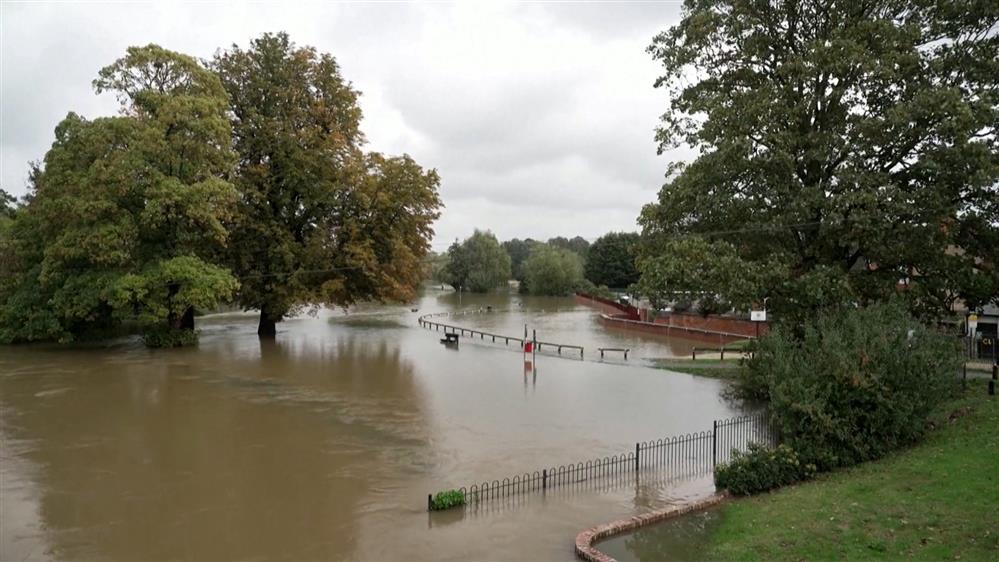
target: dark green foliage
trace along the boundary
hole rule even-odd
[[[168,348],[188,346],[197,343],[198,337],[198,332],[193,330],[173,330],[160,326],[154,326],[144,330],[142,338],[146,346],[152,348]]]
[[[582,258],[577,254],[571,251],[543,244],[538,244],[532,250],[530,256],[524,263],[523,270],[525,279],[522,289],[531,294],[560,296],[569,295],[582,288],[584,284]]]
[[[779,315],[806,318],[820,308],[849,301],[865,304],[894,296],[900,279],[909,282],[904,294],[908,308],[925,317],[946,316],[959,299],[974,307],[999,300],[999,104],[999,3],[983,1],[876,0],[865,2],[749,2],[733,0],[687,0],[680,23],[656,36],[649,50],[665,71],[656,84],[671,91],[657,136],[661,150],[686,144],[700,153],[689,165],[673,165],[655,203],[647,205],[640,216],[647,259],[676,262],[672,267],[658,266],[650,290],[687,290],[688,272],[712,272],[689,289],[713,294],[742,309],[769,296],[769,307]]]
[[[548,240],[547,244],[554,247],[574,252],[578,255],[585,261],[590,245],[588,241],[580,236],[573,237],[571,240],[565,237],[559,236]]]
[[[456,289],[474,292],[484,292],[505,285],[510,278],[510,257],[491,232],[475,230],[472,236],[461,243],[454,242],[448,250],[448,261],[441,273],[442,280]]]
[[[772,449],[756,443],[751,443],[748,452],[733,450],[733,458],[729,463],[718,465],[715,469],[714,477],[716,486],[720,489],[725,489],[736,495],[749,495],[773,489],[811,478],[816,474],[817,468],[814,464],[802,461],[792,448],[783,444]]]
[[[522,240],[516,238],[502,243],[502,245],[509,255],[511,260],[511,274],[513,279],[523,282],[523,264],[529,256],[532,247],[541,243],[529,238]]]
[[[465,494],[459,490],[450,490],[437,493],[433,498],[431,504],[431,509],[435,511],[447,510],[451,508],[460,506],[465,504]]]
[[[586,278],[594,284],[617,288],[626,288],[637,282],[639,278],[636,262],[640,237],[637,233],[611,232],[597,239],[588,249],[585,268]]]
[[[8,342],[50,339],[64,341],[110,331],[121,321],[139,315],[143,328],[192,331],[194,306],[209,307],[231,295],[237,283],[227,271],[214,265],[224,250],[237,191],[227,182],[235,157],[232,151],[226,94],[218,78],[192,58],[154,45],[128,48],[127,55],[101,70],[94,86],[97,92],[114,91],[123,105],[122,115],[88,120],[71,113],[56,127],[54,143],[44,158],[44,166],[31,171],[32,192],[0,243],[4,266],[0,273],[0,341]]]
[[[835,313],[827,312],[795,329],[782,325],[757,343],[754,357],[740,375],[740,388],[748,396],[766,401],[786,443],[806,462],[813,463],[821,470],[850,465],[880,457],[893,450],[911,444],[922,436],[928,415],[954,388],[959,362],[957,339],[926,328],[907,313],[903,305],[897,302],[860,309],[845,309]]]

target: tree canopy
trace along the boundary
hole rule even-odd
[[[245,308],[261,309],[260,334],[273,335],[276,322],[307,305],[348,305],[359,300],[410,300],[423,277],[422,265],[441,205],[436,171],[424,169],[408,156],[393,157],[363,150],[357,94],[341,76],[333,57],[295,46],[285,34],[265,34],[244,51],[236,47],[218,54],[208,69],[191,57],[152,45],[128,48],[127,55],[100,71],[93,85],[98,93],[113,91],[122,105],[121,115],[90,120],[71,113],[56,127],[54,144],[31,174],[31,192],[17,209],[4,191],[0,196],[0,341],[67,340],[101,335],[127,321],[138,321],[150,346],[177,345],[195,341],[194,313],[234,299]]]
[[[640,236],[636,233],[612,232],[600,237],[589,247],[586,258],[585,271],[586,278],[596,285],[603,285],[616,288],[626,288],[637,282],[639,278],[639,273],[636,266]]]
[[[56,127],[55,142],[31,177],[32,191],[28,204],[15,215],[6,261],[14,265],[2,273],[0,316],[0,341],[27,341],[41,339],[69,340],[118,323],[125,317],[137,316],[147,332],[173,333],[176,337],[156,337],[165,346],[191,339],[194,307],[209,307],[231,295],[238,285],[228,271],[216,265],[229,236],[226,227],[237,192],[227,180],[235,160],[231,147],[226,95],[218,78],[192,58],[154,45],[128,48],[126,56],[101,70],[93,85],[97,92],[114,91],[122,104],[121,116],[88,120],[71,113]]]
[[[511,276],[510,257],[491,232],[475,230],[472,236],[460,243],[456,241],[448,249],[448,262],[441,274],[445,282],[456,289],[474,292],[484,292],[505,285]]]
[[[523,282],[523,271],[522,266],[530,254],[531,248],[539,242],[529,238],[523,240],[516,238],[503,242],[502,245],[509,255],[511,259],[511,273],[513,279]]]
[[[582,258],[577,254],[569,250],[545,244],[539,244],[532,247],[530,255],[523,265],[525,289],[529,294],[561,296],[571,294],[583,283],[583,271]]]
[[[835,303],[880,301],[900,291],[913,310],[932,317],[946,313],[958,298],[973,307],[999,299],[999,205],[996,126],[999,94],[999,5],[993,2],[870,1],[757,2],[730,0],[687,0],[680,23],[657,36],[648,50],[665,69],[655,86],[668,88],[672,98],[657,133],[661,151],[684,143],[699,150],[700,156],[687,166],[675,165],[656,202],[645,206],[639,219],[646,237],[641,268],[647,289],[669,291],[700,291],[716,295],[741,308],[766,297],[779,312],[809,314],[811,310]],[[691,273],[715,269],[708,280]]]
[[[576,236],[571,239],[567,239],[566,237],[558,236],[548,240],[548,245],[555,247],[565,249],[574,252],[585,260],[590,244],[588,241],[580,236]]]
[[[297,47],[285,33],[261,35],[245,50],[235,46],[216,55],[212,65],[230,96],[235,149],[239,156],[236,179],[240,195],[231,248],[231,264],[242,282],[237,301],[245,308],[260,310],[259,334],[274,335],[276,322],[310,304],[346,305],[359,300],[410,300],[421,278],[421,264],[433,233],[431,223],[437,218],[440,201],[437,195],[439,179],[434,171],[425,171],[409,157],[392,158],[377,154],[364,154],[357,93],[343,77],[334,58],[309,47]]]

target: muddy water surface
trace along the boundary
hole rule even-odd
[[[332,310],[282,323],[276,341],[262,342],[255,336],[255,316],[238,314],[201,318],[202,338],[197,348],[151,351],[132,338],[100,346],[20,346],[0,348],[0,559],[177,560],[444,559],[571,560],[574,533],[587,526],[711,492],[710,476],[672,480],[656,474],[629,482],[484,504],[481,508],[428,515],[425,502],[429,492],[632,450],[636,441],[707,429],[713,420],[739,412],[721,397],[722,382],[644,368],[642,358],[686,354],[690,344],[603,330],[594,311],[567,299],[533,299],[502,295],[471,297],[429,291],[414,307],[361,306],[347,314]],[[439,334],[417,327],[416,316],[430,312],[490,307],[494,314],[469,315],[466,323],[516,335],[527,322],[546,339],[588,346],[585,362],[542,354],[527,372],[520,352],[485,341],[463,341],[458,351],[438,344]],[[631,359],[595,360],[589,347],[633,347]]]

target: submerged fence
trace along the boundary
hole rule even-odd
[[[536,350],[540,351],[544,348],[555,349],[558,355],[562,355],[562,349],[572,350],[574,355],[577,351],[581,360],[584,355],[584,347],[578,345],[543,341],[487,332],[480,330],[429,320],[433,318],[472,314],[489,313],[494,311],[491,307],[484,310],[473,310],[469,311],[434,313],[421,316],[417,319],[419,326],[437,331],[442,330],[446,334],[450,329],[450,333],[473,338],[477,335],[482,341],[489,337],[494,344],[499,339],[507,346],[512,340],[521,346],[530,341]]]
[[[731,461],[733,450],[746,451],[752,442],[773,448],[779,441],[779,433],[765,411],[749,415],[714,421],[711,430],[636,443],[634,451],[578,463],[547,468],[502,479],[489,481],[458,488],[464,497],[466,507],[485,501],[575,486],[593,487],[598,482],[634,476],[639,477],[641,471],[666,472],[670,478],[703,474],[712,470],[716,464]],[[428,510],[434,510],[433,493],[428,498]]]

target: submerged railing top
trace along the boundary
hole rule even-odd
[[[498,339],[502,339],[506,345],[511,341],[517,342],[522,345],[531,342],[539,352],[545,347],[556,349],[560,356],[562,349],[571,349],[579,351],[579,358],[582,359],[584,354],[584,347],[579,345],[544,341],[530,338],[491,333],[481,330],[439,322],[429,318],[447,317],[471,314],[476,314],[497,312],[491,309],[474,309],[470,311],[432,313],[423,315],[418,318],[418,324],[423,327],[444,329],[445,333],[450,329],[454,333],[469,334],[473,336],[478,336],[483,340],[488,337],[494,342]]]

